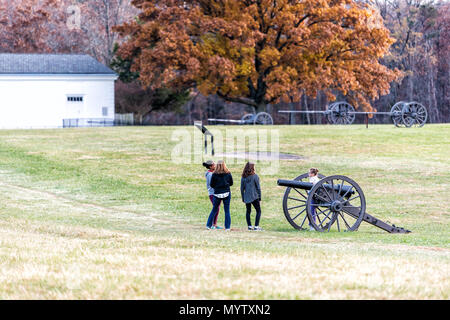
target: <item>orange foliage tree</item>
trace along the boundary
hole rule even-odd
[[[66,25],[66,14],[63,0],[0,0],[0,52],[36,53],[51,52],[76,52],[85,46],[82,39],[82,33],[78,30],[69,30]]]
[[[356,105],[361,105],[367,110],[372,110],[369,101],[389,92],[390,83],[399,76],[399,72],[391,70],[379,63],[379,59],[385,55],[393,42],[376,11],[367,5],[354,0],[194,0],[190,1],[170,0],[133,0],[132,4],[142,11],[136,19],[115,28],[126,40],[117,53],[122,57],[132,61],[132,70],[139,73],[141,83],[147,88],[197,88],[205,95],[216,94],[228,101],[237,102],[254,107],[256,111],[264,111],[267,104],[289,99],[299,99],[303,93],[314,97],[319,90],[325,91],[330,100],[336,99],[333,93],[339,91]]]

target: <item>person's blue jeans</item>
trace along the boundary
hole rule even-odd
[[[313,219],[313,222],[316,223],[316,206],[313,206],[317,203],[316,202],[313,197],[311,200],[310,212],[311,211]],[[313,224],[309,223],[309,226],[312,227],[312,225]]]
[[[213,221],[222,200],[225,213],[225,229],[229,229],[231,225],[230,207],[231,195],[231,191],[228,197],[222,199],[214,196],[213,199],[214,197],[213,207],[210,213],[209,217],[207,221],[207,227],[212,227]]]

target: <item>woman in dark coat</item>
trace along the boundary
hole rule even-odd
[[[242,200],[246,205],[246,219],[248,226],[248,230],[262,231],[262,229],[259,225],[261,214],[260,202],[261,200],[261,191],[259,179],[258,175],[255,172],[255,167],[254,163],[247,162],[242,174],[241,183],[241,194]],[[255,224],[253,228],[250,216],[251,212],[251,208],[252,204],[256,211]]]
[[[214,172],[211,178],[210,185],[214,190],[214,198],[213,207],[210,213],[207,223],[207,229],[212,229],[213,221],[221,202],[223,201],[225,214],[225,231],[230,231],[231,221],[230,210],[231,192],[230,188],[233,184],[233,179],[231,174],[223,160],[219,160],[216,165]]]

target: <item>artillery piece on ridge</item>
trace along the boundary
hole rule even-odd
[[[355,120],[356,115],[365,115],[367,125],[369,115],[385,115],[390,116],[393,123],[396,127],[404,127],[408,128],[413,127],[423,127],[427,121],[428,117],[427,109],[421,104],[415,101],[411,102],[400,101],[394,104],[389,112],[375,112],[355,111],[355,107],[344,101],[338,101],[340,102],[335,102],[327,106],[325,111],[317,111],[313,110],[309,111],[291,110],[279,110],[278,113],[297,114],[295,113],[306,114],[322,114],[330,124],[341,125],[351,125]]]
[[[390,233],[410,233],[411,231],[396,226],[380,220],[372,216],[366,212],[366,203],[364,194],[360,186],[353,180],[345,176],[339,175],[335,175],[326,177],[319,174],[320,181],[314,185],[306,181],[308,178],[308,172],[297,177],[293,180],[288,180],[278,179],[277,185],[287,187],[283,199],[283,211],[288,222],[295,228],[299,230],[303,230],[307,220],[316,231],[327,232],[335,228],[339,231],[357,231],[362,221],[364,221]]]
[[[208,120],[209,122],[214,124],[221,123],[227,123],[243,125],[273,125],[274,122],[272,117],[269,113],[265,112],[261,112],[257,113],[252,113],[244,114],[240,120],[227,119],[223,119],[209,118]]]

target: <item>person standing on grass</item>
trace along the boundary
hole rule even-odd
[[[214,171],[216,166],[214,162],[215,161],[209,160],[205,162],[203,162],[203,166],[207,168],[207,170],[205,173],[206,181],[206,185],[209,196],[210,202],[211,200],[212,205],[214,205],[214,189],[211,187],[210,182]],[[215,215],[213,220],[212,229],[222,229],[222,227],[218,226],[217,225],[217,221],[220,209],[220,203]]]
[[[308,175],[309,177],[309,182],[313,184],[313,186],[318,182],[320,181],[320,177],[319,179],[318,174],[319,170],[316,168],[310,168],[309,171]],[[313,197],[313,199],[311,201],[311,205],[310,210],[311,210],[314,222],[315,222],[316,212],[316,207],[312,205],[316,204]],[[311,231],[315,231],[315,228],[313,227],[311,223],[309,225],[309,230]]]
[[[225,231],[230,231],[231,223],[230,209],[231,193],[230,186],[234,185],[233,184],[233,179],[231,174],[223,160],[219,160],[217,163],[214,171],[211,178],[210,185],[214,190],[213,199],[213,207],[211,211],[206,225],[207,229],[212,229],[214,218],[218,209],[220,205],[221,201],[223,201],[225,214]]]
[[[254,163],[248,162],[245,166],[242,174],[241,183],[241,194],[242,200],[246,206],[246,219],[249,230],[261,231],[263,229],[259,225],[261,214],[260,202],[261,200],[261,191],[259,179],[258,175],[255,172],[255,167]],[[253,228],[250,215],[252,204],[256,211],[255,224]]]

